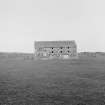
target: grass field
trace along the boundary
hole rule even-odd
[[[29,59],[5,58],[6,59],[0,58],[0,105],[79,105],[79,103],[81,103],[85,105],[105,105],[105,60],[97,59],[96,58],[92,59],[85,58],[85,59],[81,58],[76,60],[42,60],[44,61],[38,60],[39,61]]]

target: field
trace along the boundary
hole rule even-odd
[[[103,59],[94,58],[82,57],[76,60],[42,60],[44,61],[39,60],[29,59],[27,58],[23,59],[20,57],[0,57],[0,105],[105,105],[105,60]]]

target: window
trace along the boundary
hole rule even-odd
[[[54,53],[54,51],[51,52]]]
[[[70,53],[70,51],[66,51],[69,53]]]
[[[60,47],[60,49],[63,49],[63,47]]]
[[[62,53],[62,51],[59,52]]]

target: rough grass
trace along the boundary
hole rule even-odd
[[[37,61],[33,60],[21,59],[9,59],[5,58],[7,59],[1,59],[0,62],[0,105],[80,105],[78,104],[83,105],[81,104],[88,105],[105,105],[105,62],[104,60],[92,59],[86,59],[70,60],[51,60],[43,61],[39,60]]]

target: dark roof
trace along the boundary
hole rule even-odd
[[[67,46],[76,47],[76,44],[74,40],[70,41],[35,41],[35,48],[44,47],[60,47]]]

